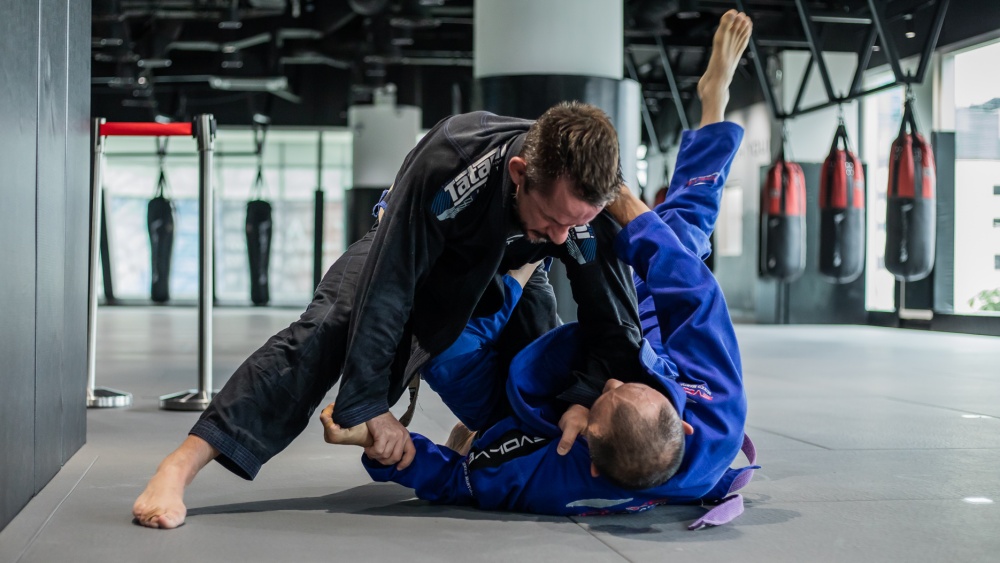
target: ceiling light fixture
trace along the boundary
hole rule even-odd
[[[676,14],[678,19],[685,20],[695,19],[700,17],[699,6],[698,0],[679,0],[677,6],[678,10]]]

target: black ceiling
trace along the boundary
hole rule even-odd
[[[388,82],[397,84],[399,102],[422,106],[426,126],[457,109],[468,110],[472,92],[473,0],[93,0],[93,114],[120,120],[149,120],[158,115],[183,120],[197,113],[212,112],[224,124],[248,124],[255,113],[268,115],[276,125],[344,125],[349,104],[369,100],[373,88]],[[625,43],[654,119],[669,122],[676,113],[657,45],[657,37],[665,46],[682,100],[688,101],[706,61],[712,33],[720,15],[737,4],[735,0],[625,0]],[[802,1],[811,14],[824,50],[859,52],[870,24],[842,22],[870,18],[868,0]],[[795,0],[744,0],[743,4],[754,20],[756,36],[762,57],[784,49],[808,49]],[[929,32],[939,0],[878,0],[901,56],[919,53]],[[950,44],[1000,27],[1000,3],[993,0],[951,0],[939,44]],[[745,64],[738,78],[734,100],[748,102],[761,95],[752,65]],[[882,52],[874,53],[871,66],[883,63]],[[908,29],[917,32],[914,39],[904,37]]]

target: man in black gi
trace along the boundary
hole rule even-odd
[[[616,197],[622,184],[616,131],[604,113],[592,106],[571,102],[553,107],[535,122],[478,112],[450,117],[437,124],[410,152],[380,205],[385,211],[368,234],[344,253],[327,272],[305,314],[251,355],[224,386],[179,448],[166,458],[132,508],[138,524],[156,528],[174,528],[185,521],[184,489],[212,458],[241,477],[252,480],[263,463],[286,447],[306,426],[325,395],[343,373],[333,421],[346,428],[365,423],[375,442],[365,451],[372,459],[404,469],[413,460],[414,448],[408,431],[389,411],[425,360],[447,348],[462,332],[470,318],[495,313],[503,303],[502,273],[550,256],[565,263],[584,339],[586,367],[560,399],[590,407],[612,373],[642,373],[637,361],[641,333],[631,276],[610,247],[619,226],[601,209]],[[553,294],[540,270],[503,336],[507,356],[558,324]]]

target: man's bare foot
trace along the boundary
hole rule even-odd
[[[619,194],[613,202],[606,207],[607,210],[621,227],[625,227],[627,224],[640,215],[650,210],[648,206],[634,194],[631,191],[624,183],[620,188]]]
[[[204,466],[218,455],[218,451],[199,437],[190,435],[179,448],[164,459],[142,493],[133,504],[133,515],[137,523],[147,527],[168,529],[175,528],[183,524],[186,516],[186,507],[183,501],[184,490]]]
[[[725,108],[729,100],[729,87],[740,59],[748,43],[752,30],[752,23],[746,14],[729,9],[722,17],[718,28],[713,39],[712,53],[705,73],[698,82],[697,91],[702,102],[703,112],[701,126],[723,121]]]
[[[468,455],[468,454],[475,439],[476,433],[466,427],[462,422],[458,422],[450,433],[449,437],[444,445],[462,455]]]
[[[361,424],[352,428],[345,429],[333,422],[332,417],[335,403],[331,403],[321,411],[320,420],[324,429],[324,438],[327,443],[339,445],[353,445],[365,447],[370,447],[374,444],[374,440],[370,433],[366,424]]]
[[[138,524],[148,527],[168,529],[175,528],[183,524],[186,514],[186,507],[183,502],[184,484],[185,479],[182,470],[173,466],[161,465],[143,492],[134,503],[133,514]]]

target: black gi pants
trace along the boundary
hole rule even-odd
[[[307,427],[316,409],[339,378],[344,364],[349,333],[349,322],[361,272],[376,233],[373,227],[362,239],[354,244],[333,264],[320,283],[310,305],[298,320],[272,337],[259,349],[246,359],[216,396],[190,432],[206,441],[220,452],[217,461],[234,473],[246,479],[253,479],[263,464],[282,450]],[[519,335],[508,339],[506,356],[511,357],[518,349],[558,324],[555,306],[555,296],[544,272],[539,272],[532,278],[530,296],[527,290],[511,321]],[[406,381],[390,386],[389,404],[393,404],[404,392]],[[410,354],[408,348],[405,354],[397,354],[405,363]],[[402,342],[409,346],[409,331]]]

